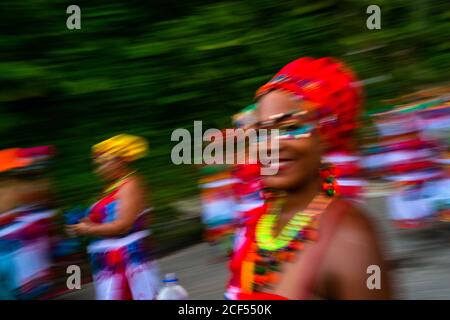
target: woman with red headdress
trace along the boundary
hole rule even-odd
[[[390,297],[388,273],[373,226],[362,210],[351,203],[339,197],[339,190],[335,180],[336,172],[322,161],[324,153],[331,151],[353,152],[354,148],[352,133],[357,125],[356,118],[362,103],[361,88],[355,85],[356,79],[352,72],[341,62],[330,58],[301,58],[288,64],[268,83],[259,89],[256,93],[258,129],[277,129],[279,160],[276,164],[277,174],[263,176],[264,187],[271,191],[256,222],[251,224],[246,241],[234,255],[231,262],[232,284],[233,290],[227,290],[229,299],[384,299]]]

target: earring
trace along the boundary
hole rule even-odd
[[[331,197],[335,195],[336,195],[338,186],[336,180],[336,170],[331,164],[322,162],[321,165],[320,171],[320,175],[322,179],[322,189],[327,195]]]

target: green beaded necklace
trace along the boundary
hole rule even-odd
[[[261,218],[256,228],[256,240],[259,247],[264,250],[273,251],[279,250],[287,246],[298,234],[302,230],[311,223],[313,216],[311,213],[299,212],[294,215],[282,230],[277,237],[273,237],[273,231],[276,220],[281,209],[281,202],[279,199],[275,206],[276,213],[272,212],[267,214]]]
[[[119,187],[120,187],[125,180],[137,172],[135,171],[133,171],[129,173],[121,178],[120,178],[115,182],[108,187],[103,191],[103,194],[108,194],[114,191]]]

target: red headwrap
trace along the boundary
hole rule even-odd
[[[259,89],[256,94],[256,99],[273,90],[280,90],[292,93],[304,100],[310,103],[309,107],[314,114],[316,119],[323,122],[320,127],[322,136],[328,142],[331,149],[341,148],[350,148],[351,144],[350,134],[357,126],[357,120],[358,112],[362,104],[362,88],[356,84],[357,79],[353,72],[341,62],[331,58],[327,58],[313,59],[308,57],[304,57],[291,62],[285,66],[266,84]]]

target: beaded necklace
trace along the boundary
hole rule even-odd
[[[278,200],[275,205],[275,213],[269,213],[263,216],[257,226],[256,231],[256,237],[257,243],[260,249],[270,251],[278,250],[287,246],[303,229],[305,227],[311,223],[313,217],[311,213],[306,212],[298,212],[292,217],[277,237],[273,237],[273,229],[280,211],[281,211],[281,205],[282,201]]]
[[[282,204],[281,200],[275,201],[274,205],[269,207],[268,212],[261,217],[256,227],[255,234],[255,240],[246,258],[242,263],[241,276],[242,289],[244,293],[258,292],[272,288],[278,279],[278,273],[283,262],[294,262],[298,252],[304,249],[304,244],[308,242],[312,242],[317,240],[318,219],[321,213],[325,210],[332,199],[322,194],[320,194],[315,197],[304,211],[296,213],[293,217],[282,230],[277,237],[273,236],[274,227],[278,215],[281,210]]]
[[[124,181],[128,178],[134,174],[135,174],[136,171],[134,171],[120,178],[115,182],[113,183],[103,191],[103,194],[108,194],[114,191],[123,184]]]

